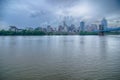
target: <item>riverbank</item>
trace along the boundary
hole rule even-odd
[[[18,32],[14,31],[7,31],[1,30],[0,32],[0,36],[18,36],[16,35],[20,36],[18,35],[23,36],[36,36],[49,35],[99,35],[99,33],[97,32],[49,32],[35,31],[28,31],[26,30]],[[106,32],[103,34],[108,35],[120,35],[120,32]]]

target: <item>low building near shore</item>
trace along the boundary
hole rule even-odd
[[[9,30],[10,31],[12,31],[17,32],[18,30],[19,29],[15,26],[8,26],[10,27]]]

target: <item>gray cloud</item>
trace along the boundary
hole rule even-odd
[[[42,24],[47,24],[45,23],[51,24],[59,22],[62,20],[61,17],[68,16],[74,16],[72,17],[77,19],[75,20],[79,20],[79,21],[83,19],[83,20],[85,19],[89,21],[95,21],[97,19],[101,19],[103,17],[107,17],[109,20],[111,16],[118,17],[119,17],[120,9],[119,11],[120,5],[120,1],[118,0],[18,0],[0,0],[0,8],[2,11],[0,13],[0,21],[4,22],[10,25],[24,26],[30,26],[37,27],[41,25]]]
[[[68,7],[73,6],[79,2],[79,4],[81,0],[47,0],[45,1],[52,5],[62,7]]]

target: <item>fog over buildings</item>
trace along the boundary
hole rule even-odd
[[[73,24],[77,26],[79,25],[81,21],[85,21],[87,25],[88,24],[97,24],[105,17],[108,21],[108,26],[117,27],[115,26],[120,26],[120,15],[119,17],[120,11],[120,0],[0,0],[0,22],[1,28],[5,28],[9,25],[14,25],[19,27],[20,28],[31,27],[35,27],[51,25],[55,27],[57,27],[62,24],[65,19],[67,21],[65,22],[69,25]]]

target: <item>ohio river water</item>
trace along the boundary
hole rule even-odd
[[[0,39],[0,80],[120,80],[120,38],[119,34],[118,36],[108,35],[110,36],[1,36]]]

